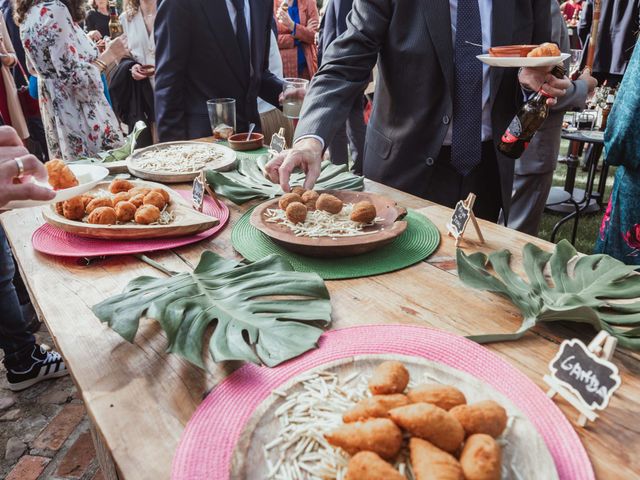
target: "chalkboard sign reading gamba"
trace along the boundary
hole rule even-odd
[[[459,201],[456,205],[456,207],[453,213],[449,224],[450,228],[449,229],[456,238],[464,233],[471,216],[471,209],[463,201]]]
[[[558,353],[550,363],[550,367],[553,377],[584,401],[590,409],[604,410],[613,394],[620,385],[621,381],[618,369],[612,362],[598,357],[592,352],[579,340],[573,339],[562,342]]]

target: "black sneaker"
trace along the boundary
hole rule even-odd
[[[64,376],[69,373],[60,354],[55,351],[46,349],[39,345],[35,345],[34,350],[31,356],[33,363],[28,367],[21,369],[7,369],[7,376],[9,389],[13,391],[20,391],[44,380],[56,378]]]

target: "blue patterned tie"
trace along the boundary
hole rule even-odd
[[[231,0],[236,10],[236,35],[241,54],[241,58],[243,65],[248,73],[250,69],[250,56],[249,35],[247,30],[244,6],[244,0]]]
[[[482,54],[482,47],[471,44],[482,45],[481,23],[478,0],[458,0],[457,9],[456,36],[454,54],[454,87],[453,110],[452,145],[452,165],[461,175],[468,175],[481,161],[482,94],[482,64],[475,56]]]

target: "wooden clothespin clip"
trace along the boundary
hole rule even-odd
[[[610,361],[617,345],[617,339],[604,331],[600,331],[596,337],[587,346],[578,339],[564,340],[560,346],[559,351],[549,364],[551,374],[543,377],[544,381],[551,387],[546,394],[552,399],[557,393],[581,413],[576,423],[583,427],[590,421],[594,421],[599,417],[595,410],[604,410],[607,406],[614,393],[620,386],[621,380],[617,366]]]
[[[205,170],[204,170],[194,179],[192,193],[192,199],[193,207],[201,213],[203,210],[204,200],[205,194],[209,194],[220,209],[221,204],[214,190],[210,187],[206,178]]]
[[[473,211],[473,207],[477,198],[475,194],[470,193],[466,199],[457,203],[453,213],[451,219],[447,224],[448,234],[456,239],[455,246],[458,247],[467,227],[468,222],[471,220],[481,244],[485,242],[476,217]]]

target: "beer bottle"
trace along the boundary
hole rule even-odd
[[[110,11],[110,16],[108,25],[109,29],[109,34],[111,39],[115,39],[123,34],[123,28],[121,22],[120,22],[116,4],[113,0],[109,3]]]
[[[538,129],[542,126],[549,113],[549,107],[546,102],[550,96],[544,90],[544,85],[530,100],[523,105],[518,113],[513,119],[501,139],[498,145],[498,149],[505,155],[511,158],[516,159],[520,158]],[[565,74],[565,70],[563,66],[557,66],[550,72],[558,78],[563,78]]]
[[[605,131],[607,126],[608,118],[614,103],[615,99],[615,88],[609,91],[607,96],[606,103],[602,110],[602,118],[600,131]]]

